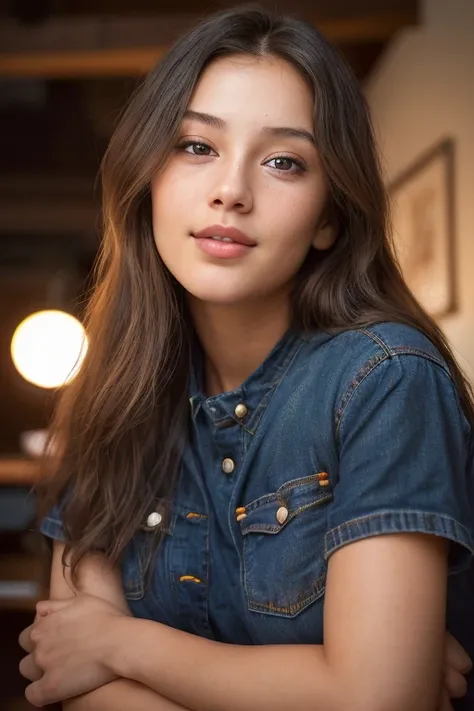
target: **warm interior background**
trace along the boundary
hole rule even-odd
[[[56,395],[27,383],[16,371],[10,357],[10,342],[16,325],[31,312],[44,308],[62,308],[80,316],[83,294],[100,238],[98,226],[100,194],[95,184],[98,166],[120,109],[139,80],[176,36],[206,13],[235,4],[227,1],[169,0],[0,0],[0,633],[0,708],[4,711],[31,709],[22,698],[23,684],[16,669],[20,654],[15,640],[19,632],[31,620],[35,599],[44,593],[44,567],[36,535],[31,532],[35,502],[29,491],[35,475],[35,465],[21,455],[20,432],[46,426]],[[455,231],[454,260],[456,310],[440,321],[467,372],[474,377],[474,238],[474,2],[468,0],[278,0],[273,5],[301,14],[321,29],[346,55],[364,86],[380,138],[388,183],[395,179],[436,142],[450,137],[455,142],[454,204]],[[14,588],[11,584],[20,581],[28,585]]]

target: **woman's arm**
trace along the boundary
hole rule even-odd
[[[182,711],[183,707],[160,696],[155,692],[134,681],[119,679],[103,686],[94,691],[68,700],[63,703],[63,711],[132,711],[178,711]]]
[[[329,562],[324,618],[325,642],[323,647],[301,645],[237,646],[213,642],[145,620],[121,618],[115,627],[111,626],[104,645],[105,662],[113,673],[142,683],[192,711],[270,711],[280,708],[295,708],[299,711],[419,711],[435,711],[439,699],[445,622],[447,555],[445,541],[434,536],[414,534],[379,535],[347,545],[334,553]],[[126,642],[133,638],[133,648]]]
[[[123,679],[118,679],[94,691],[63,702],[63,711],[131,711],[182,711],[182,707],[162,697],[156,692],[137,682]],[[79,571],[80,592],[90,594],[105,600],[129,613],[128,607],[124,596],[118,571],[113,569],[101,556],[92,556],[81,563]],[[70,578],[68,567],[63,574],[62,556],[65,545],[55,540],[51,575],[50,596],[52,600],[60,600],[72,597],[79,591],[75,589]]]

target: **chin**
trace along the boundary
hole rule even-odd
[[[238,294],[234,291],[224,290],[219,290],[215,288],[203,289],[197,289],[187,288],[184,286],[185,289],[190,296],[195,299],[209,304],[233,306],[246,301],[249,297],[249,295]]]
[[[187,293],[193,298],[203,302],[219,305],[235,305],[245,302],[256,295],[251,293],[251,289],[242,288],[243,284],[221,283],[217,281],[209,282],[198,281],[191,279],[178,280]]]

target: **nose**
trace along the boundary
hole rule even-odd
[[[235,210],[241,213],[249,212],[253,206],[253,201],[252,192],[242,166],[233,164],[233,166],[222,167],[218,178],[209,195],[209,204],[214,207],[222,208],[226,211],[230,211]]]

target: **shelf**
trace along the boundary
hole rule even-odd
[[[46,588],[46,564],[40,555],[27,554],[16,551],[9,554],[5,553],[0,555],[0,610],[10,609],[15,610],[34,610],[37,601],[48,596]]]
[[[40,461],[22,457],[0,458],[0,486],[22,486],[29,487],[38,482],[40,475]]]

